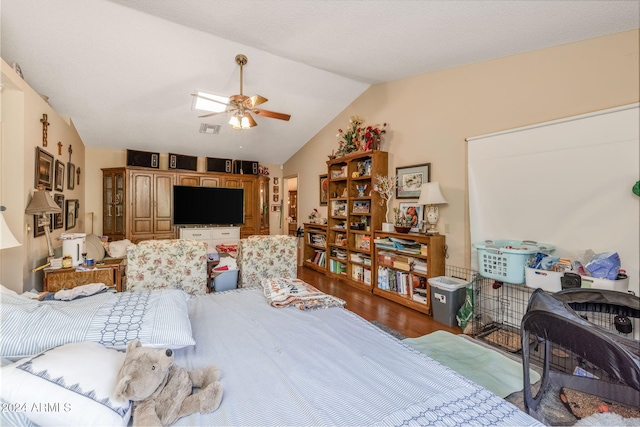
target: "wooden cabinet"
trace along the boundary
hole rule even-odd
[[[130,199],[130,240],[134,243],[144,240],[155,239],[172,239],[176,237],[175,228],[172,221],[173,199],[173,187],[176,181],[176,174],[172,172],[150,171],[130,171],[129,189]]]
[[[241,238],[259,234],[269,234],[268,206],[269,202],[268,188],[269,178],[263,176],[220,173],[204,173],[129,167],[103,169],[103,234],[114,240],[128,239],[135,243],[142,240],[157,239],[172,239],[177,237],[177,230],[173,223],[173,185],[244,188],[244,224],[240,227]]]
[[[192,228],[180,228],[180,238],[206,242],[209,248],[215,249],[216,245],[223,244],[238,244],[240,239],[240,227],[196,227]]]
[[[445,235],[433,235],[429,236],[416,233],[399,233],[376,231],[374,235],[374,284],[373,293],[419,311],[431,315],[430,286],[427,279],[434,277],[443,276],[445,272]]]
[[[376,175],[388,175],[388,152],[374,150],[354,153],[328,161],[329,194],[327,240],[327,263],[328,273],[358,288],[371,291],[372,276],[373,230],[380,229],[385,215],[380,202],[380,194],[372,190]]]
[[[126,230],[126,206],[125,202],[126,198],[126,188],[125,171],[122,169],[105,169],[103,173],[103,235],[107,236],[112,240],[121,240],[125,238]]]
[[[326,269],[327,231],[327,225],[306,223],[304,225],[304,252],[303,265],[326,274]]]

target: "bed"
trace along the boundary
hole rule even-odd
[[[221,406],[214,412],[206,415],[196,414],[178,420],[178,426],[257,425],[474,425],[537,426],[541,424],[511,404],[405,344],[353,313],[341,307],[309,310],[301,310],[293,307],[276,308],[268,304],[262,287],[251,287],[192,297],[186,302],[194,343],[175,350],[175,362],[191,370],[215,363],[221,368],[224,394]]]

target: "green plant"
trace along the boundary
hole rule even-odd
[[[396,207],[392,210],[394,210],[394,214],[395,218],[394,223],[395,226],[407,227],[411,227],[412,223],[411,224],[411,219],[405,216],[398,207]]]

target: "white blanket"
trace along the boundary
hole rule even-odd
[[[188,303],[196,345],[175,351],[175,362],[190,369],[216,363],[221,370],[224,395],[220,408],[209,414],[195,414],[178,420],[177,426],[253,426],[284,425],[288,426],[329,425],[367,426],[374,425],[441,425],[541,426],[538,422],[507,402],[391,336],[348,310],[334,307],[324,310],[276,310],[265,301],[262,288],[244,288],[225,292],[193,297]]]

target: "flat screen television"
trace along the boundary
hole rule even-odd
[[[239,188],[183,186],[175,185],[173,189],[173,225],[239,225],[244,223],[244,189]]]

